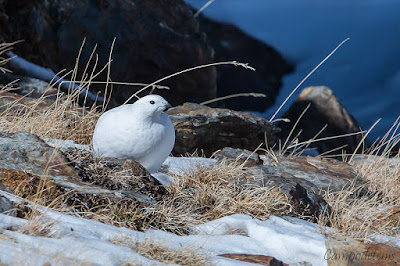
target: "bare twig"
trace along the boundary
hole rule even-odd
[[[137,95],[141,92],[147,89],[160,82],[168,79],[172,77],[177,76],[183,73],[189,72],[191,71],[209,67],[221,65],[231,65],[238,66],[254,71],[256,69],[250,66],[246,63],[242,63],[235,61],[228,61],[226,62],[219,62],[202,65],[186,69],[162,78],[146,86],[135,93],[124,102],[124,104],[126,104],[134,97],[138,97]]]
[[[210,0],[200,8],[193,16],[194,18],[195,16],[195,18],[199,16],[199,14],[211,4],[216,0]]]
[[[346,38],[348,39],[343,40],[335,49],[318,64],[302,81],[297,85],[283,102],[276,111],[270,119],[270,121],[273,121],[276,116],[286,103],[289,99],[296,91],[312,74],[326,61],[339,49],[342,45],[350,39],[351,38]]]
[[[220,97],[206,101],[205,101],[199,104],[204,105],[205,105],[219,101],[228,99],[238,97],[268,97],[264,94],[260,93],[237,93],[239,94],[234,94],[221,97]]]

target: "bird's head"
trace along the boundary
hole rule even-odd
[[[158,95],[148,95],[146,96],[141,98],[134,103],[135,109],[137,108],[141,113],[144,113],[154,118],[156,118],[165,110],[171,107],[171,105],[162,97]]]

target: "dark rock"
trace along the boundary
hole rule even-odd
[[[302,216],[308,216],[317,217],[321,215],[326,213],[328,216],[331,212],[331,209],[324,199],[319,195],[308,191],[298,183],[290,190],[289,194],[292,196],[291,199],[294,203],[297,212]]]
[[[326,125],[326,129],[316,138],[324,138],[360,132],[362,130],[357,122],[345,109],[329,88],[325,87],[309,87],[303,90],[295,102],[291,105],[289,109],[282,117],[290,119],[290,122],[280,122],[276,125],[282,129],[280,135],[283,144],[284,143],[297,120],[309,104],[310,107],[301,119],[293,132],[290,139],[293,139],[301,131],[298,140],[301,142],[310,140],[315,137],[320,130]],[[341,150],[334,150],[335,154],[352,154],[363,137],[360,134],[350,136],[315,142],[309,145],[318,149],[319,153],[329,152],[337,148],[344,146]],[[366,147],[369,144],[365,143]]]
[[[288,264],[281,262],[283,261],[278,260],[275,258],[270,256],[260,255],[240,254],[221,254],[217,256],[219,256],[227,258],[241,261],[260,265],[275,266],[287,266]]]
[[[258,155],[263,163],[245,167],[246,172],[251,176],[253,176],[254,184],[260,186],[273,186],[277,187],[292,200],[296,208],[296,212],[315,221],[320,214],[329,215],[330,211],[330,207],[321,196],[321,190],[335,192],[350,186],[359,187],[368,183],[368,181],[358,175],[355,169],[350,165],[346,163],[334,160],[328,160],[319,158],[299,156],[300,157],[288,157],[280,156],[272,157],[265,155]],[[220,160],[224,158],[232,160],[237,160],[237,154],[240,154],[237,149],[233,154],[230,148],[225,148],[220,152],[216,158]],[[366,191],[359,196],[367,194]],[[244,155],[249,151],[243,151]]]
[[[273,105],[280,89],[282,76],[292,71],[293,67],[286,62],[278,52],[271,47],[260,41],[250,36],[235,26],[210,20],[200,14],[199,18],[200,30],[207,34],[207,39],[215,51],[215,62],[231,61],[234,60],[239,62],[248,63],[257,70],[255,72],[227,65],[217,66],[217,96],[219,97],[237,93],[249,93],[253,92],[267,94],[266,98],[243,97],[227,99],[222,101],[222,107],[235,110],[246,110],[263,112],[268,107]]]
[[[6,19],[0,23],[3,41],[26,40],[15,47],[15,53],[32,62],[57,72],[62,69],[73,69],[78,52],[84,38],[87,40],[82,51],[77,78],[80,78],[95,45],[99,60],[98,65],[103,66],[108,61],[112,40],[117,37],[113,51],[111,77],[112,81],[150,83],[173,73],[195,66],[213,62],[213,50],[207,43],[205,34],[201,33],[191,10],[182,0],[150,0],[144,1],[134,0],[98,1],[89,0],[55,1],[38,0],[34,1],[18,1],[6,0],[0,3],[0,8],[6,15]],[[156,92],[163,96],[174,106],[189,100],[198,101],[208,100],[216,96],[216,87],[215,68],[211,67],[186,73],[165,81],[163,85],[169,86],[173,92],[163,90]],[[113,95],[109,107],[120,105],[140,87],[125,86],[113,86]],[[92,85],[91,88],[104,89],[104,85],[96,86]],[[105,72],[98,79],[105,80]]]
[[[173,153],[177,154],[192,153],[198,150],[203,150],[208,157],[214,152],[225,147],[230,147],[254,150],[267,139],[269,146],[273,146],[276,142],[276,135],[280,130],[265,119],[254,114],[235,111],[224,109],[212,108],[192,103],[186,103],[182,106],[179,106],[168,110],[167,113],[171,119],[174,125],[176,133],[176,141]]]
[[[265,162],[262,167],[266,171],[264,172],[266,179],[263,181],[272,180],[278,184],[285,186],[287,186],[285,190],[288,192],[298,183],[304,187],[308,187],[313,193],[318,193],[319,189],[328,190],[328,189],[333,192],[340,191],[344,188],[351,185],[358,187],[366,184],[367,180],[359,176],[356,170],[349,164],[335,160],[329,160],[320,158],[299,156],[297,157],[288,157],[280,156],[275,159],[271,159],[270,157],[261,155],[261,159]],[[282,180],[282,176],[287,178],[289,180]],[[290,187],[288,185],[288,183],[292,183]],[[293,181],[289,181],[291,178]]]

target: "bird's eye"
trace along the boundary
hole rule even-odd
[[[155,101],[151,100],[150,103],[151,104],[155,104]]]

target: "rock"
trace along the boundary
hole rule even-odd
[[[63,152],[65,152],[72,148],[75,148],[79,150],[82,150],[90,152],[91,150],[89,145],[77,144],[72,140],[66,140],[56,139],[45,137],[41,137],[41,138],[45,143],[51,147],[61,150]]]
[[[284,122],[280,122],[276,125],[282,129],[280,136],[283,144],[284,143],[293,127],[303,111],[310,105],[308,110],[301,119],[295,129],[291,136],[292,140],[300,130],[302,131],[298,138],[300,142],[307,141],[315,137],[320,130],[327,124],[327,128],[316,138],[324,138],[359,132],[362,130],[357,122],[346,110],[341,104],[330,89],[326,87],[308,87],[303,90],[295,102],[291,105],[289,109],[282,117],[290,119],[290,123]],[[342,152],[352,155],[363,136],[360,134],[350,136],[315,142],[310,145],[310,147],[316,147],[320,153],[328,152],[340,147],[344,146],[342,149],[333,151],[341,156]]]
[[[245,167],[251,167],[257,165],[261,163],[261,161],[257,153],[248,151],[248,150],[239,149],[239,148],[235,149],[230,147],[225,147],[220,151],[216,152],[213,157],[218,160],[221,160],[225,158],[236,158],[236,159],[239,163],[243,163]]]
[[[240,254],[221,254],[217,256],[219,256],[232,259],[250,263],[258,264],[258,265],[279,266],[287,266],[288,264],[281,262],[283,261],[278,260],[275,258],[270,256],[260,255]]]
[[[69,165],[70,163],[66,157],[59,151],[46,145],[40,138],[35,135],[25,132],[10,133],[0,132],[0,159],[0,169],[23,170],[35,175],[70,176],[76,175],[75,170]]]
[[[262,177],[259,181],[261,185],[270,183],[280,188],[282,192],[290,196],[293,201],[297,203],[297,208],[302,211],[305,216],[317,217],[324,213],[329,214],[330,208],[320,194],[321,190],[334,192],[339,191],[354,184],[355,188],[367,184],[367,180],[359,177],[355,169],[346,163],[334,160],[329,161],[324,159],[312,157],[279,157],[272,159],[265,156],[260,156],[264,162],[264,166],[254,167],[248,171]],[[363,190],[360,195],[368,192]]]
[[[282,76],[292,71],[293,67],[283,59],[281,55],[271,47],[264,43],[250,36],[235,26],[211,20],[200,14],[199,18],[200,30],[207,34],[207,39],[215,51],[215,61],[219,62],[235,60],[239,62],[248,63],[257,70],[255,72],[227,65],[217,66],[217,96],[219,97],[237,93],[263,93],[268,96],[264,98],[243,97],[227,99],[222,101],[221,107],[236,110],[245,110],[262,112],[274,104],[280,88]]]
[[[267,179],[263,181],[271,180],[282,185],[287,185],[288,180],[281,180],[282,176],[286,176],[286,178],[296,180],[296,182],[292,182],[293,185],[297,183],[304,186],[309,186],[309,184],[313,184],[314,188],[309,187],[315,194],[320,189],[327,190],[328,188],[332,192],[339,191],[348,186],[352,185],[353,181],[355,188],[366,184],[367,180],[359,176],[356,170],[350,164],[335,160],[330,160],[314,157],[306,157],[302,156],[294,157],[289,157],[279,156],[276,160],[266,156],[260,156],[264,163],[262,168],[266,170],[264,173]],[[288,186],[286,191],[290,190]]]
[[[133,0],[99,1],[84,0],[60,1],[62,0],[49,1],[41,0],[20,2],[5,0],[0,3],[0,9],[7,13],[0,25],[3,41],[13,41],[21,39],[26,41],[15,46],[15,53],[36,64],[51,68],[55,73],[65,68],[69,70],[74,68],[77,55],[84,38],[86,42],[81,54],[77,77],[81,77],[93,49],[97,44],[98,66],[105,65],[108,60],[112,41],[116,37],[115,45],[113,50],[111,80],[122,82],[139,82],[150,83],[173,73],[195,66],[213,62],[213,49],[208,45],[205,34],[200,32],[197,20],[193,16],[192,10],[181,0],[164,1],[160,0],[149,0],[145,1]],[[173,92],[163,90],[156,92],[165,97],[173,106],[189,100],[198,102],[208,100],[216,96],[216,85],[215,68],[211,67],[186,73],[165,81],[163,85],[169,86]],[[115,85],[109,107],[120,105],[141,87]],[[104,89],[104,85],[94,85],[90,88]],[[97,80],[105,80],[107,70]]]
[[[15,214],[13,210],[16,208],[12,202],[4,196],[0,195],[0,214],[6,214],[10,215],[15,216]]]
[[[258,163],[253,159],[254,163],[250,164],[244,165],[246,171],[252,178],[254,185],[263,186],[273,186],[277,187],[293,201],[296,208],[296,212],[304,216],[311,217],[314,222],[320,214],[324,214],[328,215],[330,211],[330,207],[322,197],[320,190],[328,190],[332,192],[340,191],[344,188],[353,185],[357,187],[367,184],[368,181],[359,176],[354,168],[350,165],[343,162],[318,158],[301,156],[293,157],[258,155],[264,163]],[[237,154],[252,154],[248,151],[234,150],[230,148],[225,148],[214,156],[220,160],[223,158],[230,160],[237,160]],[[364,189],[360,189],[359,196],[365,195],[369,192]]]
[[[90,151],[66,148],[66,155],[59,150],[49,146],[35,135],[26,132],[8,133],[0,132],[0,183],[7,188],[18,195],[29,198],[39,199],[42,204],[49,204],[55,202],[73,208],[77,211],[82,212],[110,211],[110,208],[122,209],[127,208],[132,211],[138,208],[154,205],[158,200],[162,200],[167,193],[164,187],[154,178],[138,163],[133,161],[110,160],[94,158]],[[135,223],[139,229],[143,219],[139,219]],[[49,143],[56,143],[54,140]]]
[[[68,158],[73,162],[75,167],[79,172],[79,174],[83,182],[87,182],[91,184],[95,184],[111,190],[119,190],[119,193],[126,196],[130,196],[137,199],[147,198],[153,205],[155,202],[152,198],[160,199],[162,194],[163,195],[168,193],[158,180],[151,176],[151,174],[141,165],[139,163],[132,160],[121,160],[110,158],[96,158],[91,152],[74,148],[70,148],[65,152]],[[148,197],[144,196],[146,193]]]
[[[197,150],[203,150],[208,157],[214,152],[225,147],[241,148],[245,149],[254,150],[265,141],[265,135],[266,133],[268,144],[271,146],[276,143],[276,135],[280,130],[265,119],[254,114],[235,111],[224,109],[212,108],[192,103],[186,103],[182,106],[179,106],[168,110],[167,113],[171,119],[174,125],[176,133],[176,140],[173,152],[175,154],[193,153]]]

